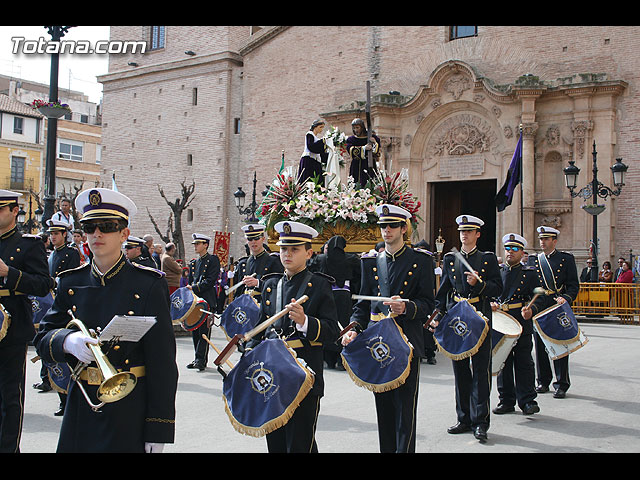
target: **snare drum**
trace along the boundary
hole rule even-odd
[[[507,358],[522,333],[522,325],[513,317],[505,312],[499,310],[492,312],[492,330],[491,334],[492,342],[492,376],[498,375],[504,366]]]
[[[197,297],[193,291],[185,287],[176,290],[170,297],[171,303],[170,309],[172,321],[180,323],[184,330],[189,331],[197,330],[205,321],[209,314],[202,311],[209,311],[208,303],[204,299]]]
[[[581,330],[568,303],[563,303],[546,309],[533,317],[533,325],[535,330],[542,340],[549,355],[552,360],[556,360],[564,357],[578,350],[588,343],[588,339]]]

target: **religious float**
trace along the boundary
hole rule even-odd
[[[350,159],[344,147],[345,135],[332,126],[324,137],[331,152],[323,179],[314,178],[302,183],[297,168],[292,166],[286,168],[282,167],[274,179],[257,212],[261,224],[266,226],[269,247],[274,251],[279,250],[274,226],[277,222],[289,220],[304,223],[316,229],[320,235],[313,240],[313,247],[316,252],[333,236],[339,235],[345,238],[348,252],[364,252],[374,248],[376,243],[382,241],[375,210],[378,205],[389,204],[400,206],[411,213],[412,217],[405,241],[410,242],[420,220],[418,213],[421,204],[410,189],[407,169],[393,173],[378,170],[364,187],[348,176],[346,184],[340,182],[339,169]]]

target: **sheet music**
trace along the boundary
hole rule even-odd
[[[109,323],[100,334],[100,341],[111,341],[114,337],[118,337],[119,341],[138,342],[156,322],[156,317],[148,316],[137,316],[115,315]]]

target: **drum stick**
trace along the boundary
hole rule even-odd
[[[221,352],[207,337],[205,334],[202,334],[202,338],[216,351],[216,353],[220,354]],[[232,369],[234,368],[234,365],[228,360],[226,360],[226,364]]]
[[[396,299],[389,297],[372,296],[362,295],[358,295],[354,294],[350,297],[355,300],[361,300],[378,301],[387,302],[394,301],[405,302],[409,302],[410,300],[409,299],[397,298]]]
[[[214,361],[214,364],[218,366],[229,358],[235,346],[241,341],[247,341],[264,330],[284,315],[289,312],[289,309],[285,308],[266,320],[245,334],[237,334],[233,337]],[[309,299],[308,295],[303,295],[293,303],[301,304]]]
[[[454,247],[452,251],[469,271],[478,281],[482,282],[482,280],[480,277],[474,270],[466,260],[462,254]]]
[[[227,296],[242,286],[246,286],[245,285],[241,280],[239,283],[230,288],[229,289],[227,292]],[[256,273],[252,273],[254,274],[249,275],[249,277],[255,277],[256,275]]]
[[[527,304],[525,308],[530,308],[531,306],[537,298],[541,295],[545,293],[545,290],[541,287],[536,287],[534,290],[534,295],[530,302]]]

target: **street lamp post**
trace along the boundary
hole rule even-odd
[[[48,117],[47,122],[47,135],[45,167],[45,182],[44,211],[42,221],[45,222],[53,216],[55,207],[56,185],[56,155],[57,133],[57,118]],[[49,102],[58,102],[58,86],[59,54],[57,48],[51,55],[50,81],[49,90]],[[67,32],[70,26],[45,26],[51,36],[52,42],[58,42]]]
[[[593,220],[592,229],[592,243],[593,253],[592,257],[594,268],[591,273],[591,282],[598,282],[598,271],[599,267],[598,258],[597,215],[604,210],[604,206],[597,204],[598,197],[605,199],[610,196],[619,196],[623,185],[628,166],[622,163],[622,158],[617,158],[615,163],[611,168],[615,190],[613,190],[599,181],[597,175],[598,170],[597,165],[597,157],[596,144],[594,140],[592,153],[593,159],[593,178],[591,182],[577,192],[574,191],[577,185],[577,179],[580,169],[575,165],[575,161],[569,161],[569,165],[563,169],[566,181],[566,185],[570,192],[572,198],[579,197],[586,201],[589,198],[593,198],[593,205],[583,205],[583,209],[592,215]]]
[[[239,186],[237,191],[234,194],[234,200],[240,214],[246,216],[245,222],[250,223],[257,223],[258,221],[256,216],[256,212],[259,206],[256,200],[256,187],[257,181],[256,172],[254,171],[253,185],[252,200],[251,204],[244,208],[246,193],[241,189],[243,188]]]
[[[32,206],[32,198],[33,197],[29,196],[29,217],[27,221],[26,216],[26,212],[21,208],[18,214],[17,220],[21,227],[25,233],[31,234],[32,231],[41,221],[43,213],[42,209],[39,206],[33,213]]]

